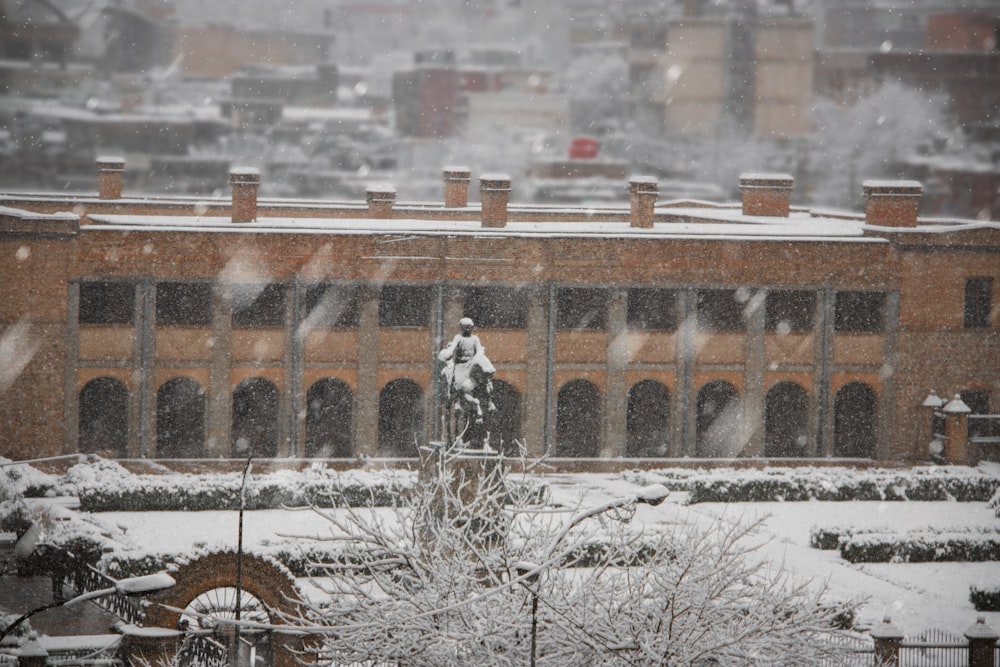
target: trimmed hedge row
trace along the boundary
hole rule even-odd
[[[710,475],[689,480],[690,503],[797,501],[817,500],[822,501],[940,501],[951,500],[964,502],[988,501],[1000,486],[1000,478],[978,472],[952,473],[941,471],[931,474],[918,473],[903,475],[889,471],[851,471],[841,470],[832,475],[819,469],[788,471],[765,471],[757,474],[716,476]]]
[[[851,563],[930,562],[973,562],[1000,561],[1000,535],[996,531],[989,533],[910,533],[903,535],[896,535],[876,533],[857,535],[840,541],[840,556]]]

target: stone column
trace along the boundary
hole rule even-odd
[[[627,290],[618,288],[610,291],[608,306],[607,357],[607,376],[605,396],[605,416],[601,450],[599,455],[603,458],[621,457],[625,455],[625,448],[627,436],[627,390],[625,372],[628,360],[626,329],[627,307]]]
[[[120,199],[123,189],[123,177],[125,166],[125,160],[121,157],[103,156],[97,158],[96,163],[98,174],[99,199]]]
[[[967,446],[968,432],[968,415],[972,411],[962,400],[959,394],[955,394],[954,398],[946,404],[942,410],[945,416],[945,446],[943,454],[945,459],[950,463],[963,465],[968,464],[968,450]]]
[[[874,643],[875,661],[881,667],[898,667],[900,646],[905,634],[891,622],[891,618],[886,616],[881,624],[873,628],[870,633]]]
[[[996,630],[986,623],[984,616],[979,616],[976,621],[964,634],[969,643],[968,667],[993,667],[997,641],[1000,637]]]
[[[444,168],[443,172],[444,180],[444,206],[447,208],[465,208],[468,204],[468,191],[471,175],[471,171],[468,167],[460,166],[450,166]]]
[[[210,458],[227,457],[231,454],[232,401],[231,374],[231,362],[233,290],[231,284],[225,281],[220,281],[213,285],[212,296],[211,349],[210,353],[209,380],[207,407],[207,432],[206,453]]]
[[[743,402],[742,441],[745,443],[740,455],[748,457],[763,456],[765,447],[764,426],[766,395],[764,384],[766,362],[765,339],[765,318],[767,290],[761,289],[754,292],[748,304],[748,319],[746,332],[744,376],[745,380]]]
[[[522,434],[530,457],[540,457],[546,453],[548,410],[549,401],[554,400],[549,394],[551,381],[550,374],[552,363],[551,355],[552,351],[549,309],[549,291],[546,285],[530,289],[528,302],[527,325],[526,379],[523,400]]]
[[[27,641],[22,645],[18,651],[18,667],[45,667],[50,653],[38,642],[37,633],[33,631],[29,635]]]
[[[355,394],[355,454],[371,457],[378,455],[378,413],[379,389],[377,376],[379,335],[379,288],[374,285],[366,285],[361,288],[359,309],[357,388]]]
[[[501,228],[506,226],[508,219],[507,211],[511,185],[510,177],[505,174],[485,174],[480,178],[482,206],[482,227],[488,227]]]

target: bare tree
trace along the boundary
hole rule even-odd
[[[556,508],[544,504],[540,488],[526,472],[514,484],[500,465],[441,457],[424,461],[425,470],[415,490],[389,512],[357,507],[321,512],[332,524],[328,541],[342,546],[337,562],[315,563],[324,602],[307,604],[307,613],[293,621],[319,638],[323,661],[335,664],[482,665],[585,664],[601,665],[818,664],[843,654],[835,642],[835,619],[849,606],[825,603],[822,587],[793,583],[783,569],[770,567],[756,552],[755,524],[681,521],[664,530],[638,530],[629,523],[638,504],[661,501],[666,489],[640,490],[594,507]]]

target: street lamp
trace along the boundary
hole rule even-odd
[[[83,593],[67,600],[49,603],[36,608],[22,615],[0,632],[0,641],[23,622],[32,616],[45,610],[57,607],[71,606],[84,602],[116,594],[123,595],[139,595],[157,592],[172,587],[176,582],[166,571],[153,574],[119,580],[113,586]]]

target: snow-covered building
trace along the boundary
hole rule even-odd
[[[900,461],[927,460],[932,418],[922,406],[930,389],[947,398],[959,393],[974,413],[1000,413],[1000,223],[917,217],[922,186],[911,181],[867,181],[865,213],[809,211],[788,205],[794,181],[784,174],[747,174],[740,180],[743,202],[721,205],[693,200],[657,201],[657,181],[639,177],[623,184],[621,205],[580,208],[515,205],[517,184],[500,174],[480,176],[480,203],[468,202],[469,170],[445,169],[443,203],[401,203],[390,185],[369,187],[366,202],[258,199],[256,170],[233,170],[232,198],[130,197],[121,193],[122,160],[104,159],[99,196],[0,194],[0,455],[16,459],[88,451],[147,458],[224,458],[252,452],[261,457],[407,457],[418,444],[440,437],[435,354],[469,316],[498,370],[493,382],[497,413],[493,445],[547,455],[564,467],[594,461],[703,457],[871,458]],[[990,423],[977,420],[978,448],[944,450],[958,461],[989,455]]]

